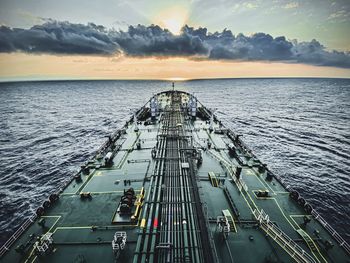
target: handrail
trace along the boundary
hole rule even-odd
[[[350,255],[350,247],[348,243],[342,238],[340,234],[329,225],[321,216],[317,211],[313,210],[312,211],[311,213],[317,221],[326,229],[333,238],[337,241],[340,246],[344,248],[349,255]]]
[[[34,214],[26,220],[24,222],[9,238],[3,245],[0,249],[0,258],[4,255],[17,240],[29,227],[34,222],[38,215]],[[98,154],[102,152],[107,148],[109,143],[110,143],[110,139],[114,140],[122,131],[125,127],[125,124],[122,128],[118,129],[110,135],[109,139],[104,142],[93,154],[94,157]],[[64,182],[57,187],[58,191],[57,194],[62,193],[65,187],[74,180],[75,176],[82,172],[81,168],[79,171],[73,174],[73,175],[68,181]],[[140,108],[140,109],[137,113],[137,115],[139,115],[147,104],[148,104],[149,100]],[[132,115],[126,123],[128,123],[133,120],[133,116]]]
[[[33,215],[33,216],[27,219],[14,233],[4,244],[0,249],[0,258],[8,251],[13,244],[28,228],[35,220],[36,219],[36,215]]]
[[[314,217],[326,230],[338,243],[340,246],[344,248],[346,252],[350,255],[350,247],[349,243],[346,242],[337,231],[332,228],[329,223],[328,224],[314,208],[311,213]],[[269,173],[284,187],[288,190],[289,187],[284,183],[280,176],[274,173],[270,170],[266,168]],[[251,149],[250,149],[241,139],[240,142],[248,151],[254,158],[258,159]],[[235,133],[233,132],[231,127],[228,128],[229,132],[231,132],[235,137]]]
[[[310,256],[307,252],[298,245],[286,234],[278,227],[270,221],[269,217],[263,210],[259,211],[256,208],[253,212],[253,214],[260,224],[264,231],[274,239],[295,261],[302,263],[316,263],[315,259]]]

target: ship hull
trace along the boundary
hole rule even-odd
[[[290,187],[285,186],[282,180],[268,169],[241,140],[241,136],[228,129],[203,105],[189,93],[176,91],[168,91],[157,94],[131,117],[121,129],[113,133],[91,159],[87,161],[68,183],[50,196],[1,249],[1,262],[201,262],[347,262],[349,255],[349,246],[317,212],[309,203]]]

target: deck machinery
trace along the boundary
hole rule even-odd
[[[349,262],[350,246],[317,212],[299,193],[288,187],[260,161],[244,143],[239,135],[228,129],[204,106],[191,94],[173,90],[157,94],[131,117],[121,129],[112,134],[91,159],[87,161],[73,177],[55,193],[51,194],[34,215],[25,222],[4,245],[0,250],[1,262],[213,262]]]

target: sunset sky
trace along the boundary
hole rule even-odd
[[[301,1],[273,0],[254,0],[250,1],[228,0],[157,1],[109,0],[101,1],[69,0],[0,0],[0,80],[65,79],[182,79],[205,78],[250,77],[350,77],[350,0],[305,0]]]

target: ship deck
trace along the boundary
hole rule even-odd
[[[88,161],[66,186],[58,191],[58,201],[54,198],[40,211],[22,226],[1,250],[1,262],[199,262],[349,262],[349,245],[318,214],[314,208],[306,207],[304,201],[291,198],[291,189],[286,187],[252,152],[233,131],[228,130],[198,101],[196,118],[191,117],[187,105],[192,96],[184,92],[168,91],[156,95],[158,111],[152,121],[150,106],[147,104],[103,145],[92,159]],[[112,241],[116,232],[126,234],[125,248],[112,249]],[[122,201],[131,187],[134,191],[129,206],[124,209]]]

